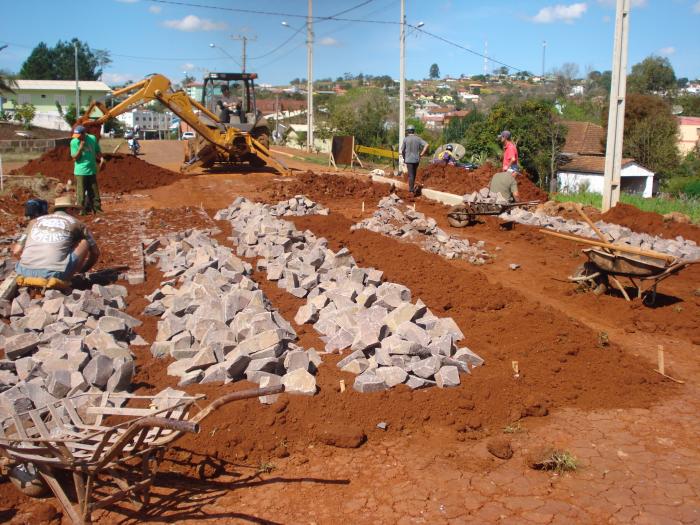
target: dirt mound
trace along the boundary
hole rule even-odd
[[[30,134],[31,138],[38,139],[67,138],[70,136],[70,132],[44,128],[34,127],[27,131],[23,126],[7,123],[0,123],[0,140],[22,140],[26,139],[16,134],[18,132]]]
[[[473,192],[489,186],[492,176],[498,172],[498,168],[488,163],[475,170],[469,171],[455,166],[438,164],[432,164],[418,171],[417,182],[424,187],[461,195]],[[534,200],[547,201],[547,193],[538,188],[526,175],[520,175],[517,179],[521,200]]]
[[[601,219],[606,222],[613,223],[628,227],[634,231],[657,235],[666,238],[673,238],[679,235],[687,239],[700,243],[700,227],[690,224],[686,224],[670,221],[665,221],[662,215],[655,213],[642,211],[631,205],[618,203],[615,207],[602,215]]]
[[[3,195],[0,195],[0,209],[13,215],[23,216],[24,212],[24,205],[26,201],[36,196],[30,189],[23,187],[19,187],[11,190],[7,193]]]
[[[389,194],[391,187],[384,184],[374,183],[370,181],[344,175],[318,174],[309,171],[290,179],[276,180],[261,188],[266,194],[270,202],[276,202],[287,199],[299,194],[303,194],[314,200],[325,202],[330,198],[380,198]]]
[[[101,191],[111,193],[120,193],[153,188],[171,184],[181,179],[182,175],[145,162],[131,155],[115,154],[104,154],[106,163],[98,175],[98,180]],[[25,165],[12,171],[11,174],[35,175],[39,174],[56,178],[65,183],[74,179],[73,171],[74,165],[67,146],[63,146],[46,152],[40,157],[29,162]]]

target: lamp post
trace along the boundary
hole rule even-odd
[[[312,152],[314,142],[313,93],[313,38],[314,38],[312,26],[312,0],[308,0],[308,13],[306,26],[307,34],[307,104],[307,152]],[[281,24],[300,33],[301,29],[296,29],[291,26],[285,20]]]
[[[75,77],[75,102],[76,111],[75,113],[77,119],[80,113],[80,102],[79,79],[78,52],[78,47],[77,42],[74,42],[74,55]]]
[[[400,38],[400,87],[399,102],[400,106],[399,111],[399,151],[403,143],[405,136],[406,121],[405,110],[405,49],[406,27],[405,0],[401,0]],[[400,156],[399,169],[400,173],[403,167],[404,159]],[[419,28],[423,26],[424,22],[419,22],[414,28]]]

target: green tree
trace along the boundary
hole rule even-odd
[[[468,115],[462,118],[452,118],[449,123],[443,130],[442,139],[443,143],[449,143],[462,142],[468,130],[472,125],[485,119],[485,115],[473,108]]]
[[[678,168],[679,158],[677,146],[678,122],[672,113],[671,105],[658,96],[651,95],[631,94],[626,98],[623,155],[633,158],[644,166],[657,173],[667,176],[673,173]],[[602,115],[607,115],[607,107]]]
[[[391,106],[388,98],[382,89],[364,87],[350,89],[345,96],[332,99],[329,107],[328,128],[337,134],[355,135],[356,143],[368,146],[378,146],[387,145],[388,135],[386,123],[391,111]]]
[[[429,74],[429,78],[434,80],[440,78],[440,72],[439,67],[437,63],[433,63],[430,67]]]
[[[687,116],[700,116],[700,96],[687,94],[677,97],[674,101],[674,103],[681,106],[683,108],[682,115]]]
[[[668,58],[652,55],[632,67],[632,71],[627,80],[627,84],[628,90],[632,93],[648,94],[655,93],[663,94],[676,88],[677,81],[674,70]]]
[[[26,129],[31,129],[31,123],[34,118],[36,114],[36,108],[33,104],[25,103],[23,104],[15,104],[14,120],[21,122]]]
[[[103,72],[103,68],[112,62],[108,51],[91,49],[87,44],[75,38],[70,41],[59,41],[54,47],[50,48],[43,42],[39,43],[32,51],[21,67],[19,77],[25,79],[48,80],[73,80],[75,76],[75,46],[78,50],[78,67],[80,80],[98,80]]]

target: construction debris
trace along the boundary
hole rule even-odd
[[[438,318],[419,300],[412,304],[410,290],[400,284],[382,281],[382,272],[373,268],[358,267],[349,251],[343,248],[336,252],[330,250],[326,239],[317,237],[311,232],[297,231],[292,223],[275,218],[270,212],[271,207],[238,198],[230,207],[217,213],[217,218],[229,219],[233,230],[231,239],[237,246],[238,255],[251,258],[258,257],[257,268],[266,271],[267,278],[297,297],[308,300],[297,312],[295,320],[298,324],[311,323],[322,336],[326,353],[352,351],[336,365],[342,370],[356,374],[354,389],[360,392],[376,392],[404,383],[413,388],[435,385],[445,387],[459,384],[459,371],[469,373],[471,368],[482,364],[483,360],[466,347],[458,348],[455,343],[465,337],[451,318]]]

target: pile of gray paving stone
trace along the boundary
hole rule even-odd
[[[437,226],[435,219],[428,217],[412,208],[408,207],[395,193],[380,200],[377,209],[372,216],[352,226],[352,229],[367,229],[374,232],[419,244],[426,251],[437,254],[448,259],[466,259],[473,264],[484,264],[489,257],[483,248],[485,244],[481,240],[472,246],[468,240],[453,237]]]
[[[157,262],[167,280],[147,298],[150,302],[143,313],[160,316],[156,338],[151,347],[154,357],[171,356],[174,360],[168,367],[168,374],[180,378],[179,387],[194,383],[231,382],[246,379],[263,387],[284,384],[286,391],[311,395],[316,392],[315,369],[322,362],[314,349],[305,350],[294,344],[297,336],[293,328],[270,304],[266,297],[251,278],[252,266],[234,255],[230,248],[219,245],[209,232],[195,230],[158,239],[158,245],[147,258],[147,262]]]
[[[130,387],[135,369],[129,344],[143,344],[141,338],[133,333],[133,329],[142,323],[124,312],[127,290],[121,285],[95,286],[88,290],[75,290],[67,294],[54,290],[47,290],[43,297],[32,299],[25,288],[12,301],[8,325],[0,321],[0,348],[4,350],[5,358],[0,361],[0,416],[7,417],[14,411],[21,412],[43,406],[80,393],[111,392],[125,391]]]
[[[377,269],[359,267],[346,247],[335,252],[329,248],[326,238],[317,238],[311,231],[298,231],[292,223],[273,217],[266,206],[239,197],[230,207],[219,212],[218,216],[227,218],[232,226],[232,240],[237,246],[237,254],[246,257],[258,257],[257,268],[267,273],[267,278],[297,297],[306,299],[306,304],[300,307],[295,317],[296,324],[312,324],[324,342],[326,353],[352,351],[337,365],[344,371],[357,374],[353,387],[360,392],[380,391],[402,383],[414,388],[436,385],[440,387],[455,386],[460,383],[460,372],[470,373],[470,369],[483,363],[481,358],[466,347],[458,348],[455,344],[465,337],[452,318],[438,318],[419,300],[412,304],[410,290],[402,285],[383,281],[383,273]]]
[[[263,205],[270,215],[277,217],[288,216],[301,216],[313,214],[322,215],[329,215],[329,209],[323,207],[317,203],[303,195],[297,195],[287,200],[281,201],[273,205]],[[214,218],[217,220],[227,220],[231,217],[227,217],[228,209],[218,211]]]
[[[680,236],[673,239],[668,239],[644,233],[637,233],[626,227],[601,221],[594,222],[611,243],[626,245],[647,250],[652,250],[691,261],[700,259],[700,250],[695,241],[687,240]],[[559,216],[552,216],[539,212],[531,212],[523,209],[515,208],[499,216],[502,219],[527,225],[550,229],[559,232],[598,239],[597,235],[587,223],[564,218]]]

